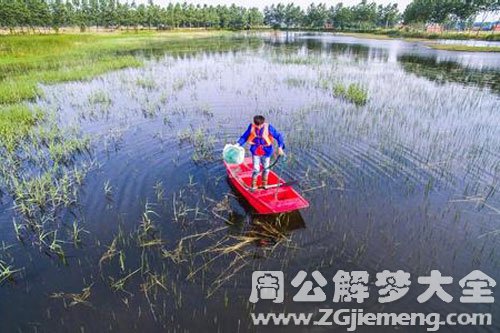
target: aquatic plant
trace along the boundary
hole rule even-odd
[[[208,118],[212,118],[214,117],[214,113],[211,108],[210,105],[206,104],[203,104],[198,107],[197,112],[198,112],[202,115]]]
[[[91,93],[88,98],[88,100],[91,105],[95,105],[100,104],[104,106],[108,106],[111,104],[111,100],[107,93],[103,91],[98,91]]]
[[[81,227],[79,227],[78,222],[75,220],[72,225],[72,237],[73,243],[76,247],[77,246],[82,242],[82,234],[84,233],[89,234],[89,231],[88,231]]]
[[[304,56],[295,54],[291,54],[287,56],[284,56],[281,54],[278,56],[273,57],[273,61],[277,63],[288,65],[316,65],[320,63],[321,63],[321,59],[319,57],[313,56]]]
[[[207,33],[194,32],[183,34],[163,34],[161,39],[153,34],[134,34],[132,39],[129,34],[87,34],[83,35],[63,34],[52,35],[4,36],[2,40],[2,56],[4,63],[0,68],[0,104],[17,103],[26,100],[32,100],[41,94],[38,84],[83,80],[87,80],[107,72],[128,67],[138,67],[143,65],[143,61],[125,52],[147,48],[165,50],[174,52],[185,48],[186,43],[192,44],[193,48],[207,47],[210,43],[204,45],[199,43],[200,39],[228,34],[224,32],[213,32]],[[226,42],[227,47],[235,44]],[[186,40],[187,35],[192,38]]]
[[[112,185],[111,185],[109,180],[106,180],[104,184],[104,191],[105,195],[107,198],[111,198],[112,197],[113,189]]]
[[[192,156],[193,161],[198,162],[202,162],[211,161],[213,158],[213,151],[215,147],[215,136],[208,134],[204,128],[199,128],[195,130],[191,128],[186,130],[185,130],[178,133],[178,138],[181,143],[185,142],[189,142],[194,148]]]
[[[341,83],[338,83],[338,82],[334,84],[333,88],[333,92],[334,96],[340,97],[344,97],[346,94],[346,90],[345,86]]]
[[[4,140],[0,140],[0,150],[3,155],[0,161],[0,186],[7,191],[13,200],[13,207],[20,218],[13,221],[15,236],[21,241],[28,241],[32,244],[39,246],[42,251],[55,254],[64,263],[66,259],[64,248],[66,241],[58,238],[59,221],[63,208],[69,208],[75,204],[78,196],[78,188],[83,182],[87,168],[85,159],[77,160],[77,156],[81,156],[89,151],[90,141],[86,138],[80,137],[79,132],[72,129],[61,130],[58,126],[56,120],[49,110],[30,109],[26,106],[10,107],[3,117],[2,134]],[[17,131],[11,129],[17,121]],[[75,236],[67,235],[73,238],[73,244],[77,243]]]
[[[341,83],[338,82],[333,85],[333,95],[337,97],[343,98],[353,103],[357,106],[362,106],[366,104],[368,99],[368,94],[367,90],[362,87],[361,85],[354,83],[349,84],[347,87]]]
[[[141,222],[138,229],[137,239],[140,247],[144,248],[154,246],[159,246],[163,245],[163,241],[159,232],[152,220],[151,215],[158,215],[155,211],[151,209],[151,205],[148,203],[146,203],[142,216]]]
[[[368,95],[367,90],[360,86],[361,85],[355,84],[354,83],[349,85],[346,93],[345,94],[346,99],[352,102],[358,106],[360,106],[365,105],[368,99]]]
[[[2,148],[10,152],[14,151],[22,140],[27,136],[34,126],[43,116],[42,112],[38,109],[32,110],[26,105],[20,104],[15,105],[5,106],[0,106],[0,153]]]
[[[473,45],[453,44],[431,43],[427,43],[427,45],[434,49],[443,50],[454,51],[477,52],[500,52],[500,47],[496,46],[479,46]]]
[[[156,83],[154,79],[150,77],[148,78],[137,78],[136,83],[138,86],[144,89],[149,90],[156,88]]]
[[[163,202],[165,198],[164,199],[165,193],[165,189],[162,181],[157,181],[155,185],[154,184],[154,188],[156,196],[156,201],[159,203]]]
[[[298,88],[306,86],[308,82],[306,79],[300,78],[290,77],[285,79],[285,83],[290,87],[294,88]]]
[[[90,285],[82,289],[81,293],[70,293],[60,292],[54,293],[50,296],[51,298],[62,299],[65,307],[72,307],[78,305],[82,305],[91,306],[89,299],[91,295],[91,289],[93,285]],[[69,304],[65,303],[69,300]]]
[[[114,159],[113,149],[124,147],[129,158],[126,167],[134,170],[147,152],[155,168],[177,162],[180,169],[172,183],[163,183],[169,173],[142,180],[151,187],[126,188],[144,204],[142,212],[136,212],[134,203],[122,209],[106,209],[107,226],[86,222],[78,213],[95,216],[93,199],[80,205],[78,191],[83,182],[90,182],[89,189],[103,190],[103,177],[112,179],[116,191],[122,191],[120,177],[114,177],[113,162],[103,166],[95,180],[85,178],[87,149],[69,149],[66,158],[64,140],[82,138],[77,132],[62,134],[61,124],[48,127],[45,119],[35,123],[33,138],[28,134],[0,164],[0,184],[8,201],[14,187],[24,194],[24,185],[16,184],[13,178],[30,183],[43,176],[48,179],[35,187],[46,188],[47,196],[34,196],[44,206],[30,206],[29,195],[17,200],[12,222],[15,235],[26,244],[37,246],[52,259],[65,258],[82,273],[83,287],[93,282],[116,293],[110,300],[113,305],[105,314],[140,313],[139,323],[146,319],[164,327],[176,322],[175,314],[200,316],[185,298],[216,295],[214,301],[207,300],[207,314],[216,316],[212,304],[230,307],[237,304],[240,291],[246,288],[246,276],[253,270],[275,266],[286,272],[295,272],[296,268],[325,270],[329,274],[338,266],[386,269],[375,257],[384,258],[390,264],[406,260],[412,273],[426,270],[438,256],[443,256],[451,269],[464,266],[462,248],[473,256],[472,262],[494,266],[496,250],[490,241],[499,234],[492,222],[499,220],[487,206],[498,207],[497,181],[500,169],[496,156],[498,120],[495,113],[498,100],[490,91],[443,80],[438,84],[412,74],[398,64],[374,61],[357,54],[328,53],[328,59],[311,66],[268,62],[265,49],[256,55],[204,54],[200,59],[209,58],[208,75],[213,82],[220,82],[222,98],[234,104],[237,114],[227,113],[201,91],[211,82],[193,83],[192,74],[186,74],[184,91],[162,102],[162,92],[155,88],[145,97],[137,95],[134,74],[149,76],[152,69],[158,70],[157,86],[170,92],[171,86],[191,68],[199,68],[196,58],[155,60],[150,67],[102,77],[94,82],[45,87],[46,99],[40,100],[40,105],[69,105],[68,100],[75,100],[75,106],[63,111],[61,119],[76,119],[94,135],[92,142],[112,142],[97,146],[98,155]],[[255,109],[264,112],[286,135],[288,161],[276,169],[287,179],[300,179],[300,191],[311,198],[312,208],[303,214],[309,228],[295,232],[284,216],[268,219],[251,217],[225,183],[225,175],[219,163],[209,164],[217,155],[215,149],[236,136],[237,116],[246,119]],[[87,93],[96,85],[107,87],[104,92],[121,103],[110,108],[109,119],[71,117],[74,111],[88,107]],[[211,156],[207,153],[206,166],[193,168],[184,155],[194,154],[195,146],[209,150],[201,141],[207,138],[215,143]],[[368,108],[357,108],[347,97],[350,82],[355,82],[371,94]],[[308,84],[288,95],[285,78],[298,70],[305,72]],[[446,239],[445,246],[453,251],[439,251],[443,246],[418,247],[421,238],[431,241]],[[456,194],[469,199],[481,194],[482,201],[449,204],[447,198]],[[449,221],[460,231],[464,225],[469,232],[455,240],[446,226]],[[162,144],[140,151],[151,134]],[[162,106],[143,119],[141,107]],[[473,213],[480,223],[470,224],[463,210]],[[240,73],[246,76],[229,84],[226,79]],[[392,88],[394,80],[401,82],[396,99]],[[85,245],[98,249],[98,255],[81,248]],[[317,56],[316,50],[310,49],[302,57]],[[141,163],[139,172],[148,172],[150,166]],[[39,298],[52,294],[44,291],[32,295]],[[122,325],[109,320],[109,330]],[[123,96],[131,104],[120,109]],[[412,250],[402,249],[402,243],[413,244]],[[213,109],[204,112],[203,105],[213,105]],[[130,80],[114,80],[121,76],[131,76]],[[341,82],[339,92],[335,93],[335,82]],[[88,236],[84,229],[100,231]],[[385,202],[389,210],[377,209]],[[166,116],[169,129],[161,123]],[[203,124],[210,117],[210,128]],[[62,298],[68,305],[72,298]]]
[[[21,269],[15,269],[10,265],[1,260],[0,261],[0,284],[6,280],[11,280],[13,279],[15,274],[21,271]]]

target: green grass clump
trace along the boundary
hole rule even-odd
[[[151,90],[155,88],[156,87],[156,83],[153,78],[138,78],[136,81],[137,86],[147,90]]]
[[[22,80],[18,78],[13,78],[0,82],[0,104],[9,104],[18,103],[24,100],[32,99],[36,97],[39,93],[37,86],[37,82],[30,80]]]
[[[193,161],[199,163],[203,162],[212,161],[214,153],[215,145],[215,137],[208,134],[206,130],[202,128],[195,129],[189,129],[182,132],[178,133],[178,138],[181,144],[184,142],[189,142],[193,147],[193,153],[192,157]]]
[[[368,100],[368,94],[367,90],[358,84],[352,83],[347,87],[340,83],[336,83],[333,87],[333,95],[337,97],[342,98],[351,102],[358,106],[362,106],[366,104]]]
[[[0,107],[0,147],[3,146],[9,151],[14,150],[18,143],[27,136],[37,121],[41,116],[41,112],[32,112],[26,105],[12,105],[8,106]]]
[[[333,92],[334,96],[340,97],[344,97],[346,94],[346,89],[343,84],[339,83],[336,83],[333,88]]]
[[[368,94],[366,90],[364,88],[357,84],[350,84],[347,90],[346,97],[348,100],[359,106],[365,105],[368,99]]]
[[[440,33],[429,32],[419,29],[412,29],[405,28],[401,29],[388,29],[390,30],[383,29],[374,31],[373,33],[376,34],[386,35],[390,37],[401,38],[436,39],[468,40],[483,40],[496,41],[500,40],[500,34],[487,31],[444,31]]]
[[[500,47],[496,46],[475,46],[471,45],[449,44],[429,43],[428,45],[432,48],[434,49],[451,51],[474,52],[500,52]]]
[[[20,272],[20,269],[13,269],[13,267],[4,262],[5,261],[0,260],[0,284],[4,282],[6,280],[12,280],[14,275],[19,272]]]
[[[289,87],[294,88],[299,88],[303,87],[307,85],[307,81],[306,79],[298,78],[287,78],[286,77],[285,82]]]
[[[111,100],[110,98],[105,92],[101,91],[97,91],[97,92],[91,94],[88,98],[88,100],[91,105],[102,104],[106,105],[111,104]]]

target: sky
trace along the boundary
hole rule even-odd
[[[204,4],[213,5],[224,4],[229,5],[233,3],[237,5],[248,7],[256,7],[263,9],[265,6],[280,2],[285,4],[289,3],[293,3],[299,5],[305,9],[311,2],[319,3],[322,2],[328,5],[333,5],[341,1],[345,5],[353,5],[358,4],[361,0],[334,0],[336,1],[328,0],[321,1],[305,0],[275,0],[277,1],[269,0],[187,0],[188,3],[199,4]],[[376,3],[380,4],[397,3],[400,10],[404,10],[411,0],[394,1],[386,0],[375,0]],[[154,3],[161,5],[165,5],[171,2],[174,3],[178,2],[181,3],[185,0],[154,0]],[[143,3],[147,3],[147,0],[136,0],[137,4]]]

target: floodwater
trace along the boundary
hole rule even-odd
[[[79,246],[63,241],[66,260],[16,238],[11,219],[18,218],[8,193],[3,194],[0,209],[0,236],[3,243],[2,259],[22,271],[0,286],[0,332],[43,332],[224,331],[266,331],[251,324],[250,312],[317,312],[319,308],[350,308],[373,312],[493,313],[492,326],[441,327],[442,332],[496,332],[500,329],[499,304],[461,304],[459,280],[476,269],[498,280],[500,273],[498,254],[500,247],[500,55],[491,53],[466,53],[432,50],[421,44],[394,40],[367,40],[328,34],[270,33],[234,38],[234,48],[177,54],[146,50],[137,55],[146,58],[146,67],[109,73],[89,81],[43,86],[44,94],[35,104],[43,109],[54,111],[62,128],[73,127],[90,138],[93,152],[79,157],[77,161],[93,161],[74,206],[61,211],[61,230],[70,230],[75,220],[84,231]],[[311,204],[307,210],[279,217],[257,217],[229,185],[221,159],[223,145],[236,142],[255,113],[263,114],[285,136],[288,158],[274,169],[286,180],[299,180],[297,188]],[[254,305],[249,302],[252,272],[256,270],[283,270],[286,282],[284,304],[261,301]],[[335,303],[333,277],[338,270],[369,272],[369,298],[362,303]],[[320,271],[327,280],[325,303],[298,303],[291,300],[298,290],[289,284],[299,270]],[[379,304],[376,272],[403,270],[411,274],[409,292],[396,302]],[[453,277],[453,283],[444,287],[454,300],[449,304],[435,296],[421,305],[416,299],[426,288],[416,278],[428,275],[432,269]],[[332,93],[334,85],[358,84],[369,93],[366,105],[358,106]],[[424,331],[423,327],[363,327],[359,332]],[[70,294],[81,294],[88,286],[91,294],[78,304]],[[309,331],[311,327],[283,327],[271,330]],[[315,327],[319,330],[347,331],[340,327]]]
[[[500,47],[500,42],[496,41],[492,41],[472,40],[448,40],[444,39],[446,40],[437,40],[437,42],[442,44],[461,45],[473,46],[482,47]]]

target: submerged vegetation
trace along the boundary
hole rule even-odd
[[[10,105],[12,106],[0,107],[0,145],[6,150],[10,152],[16,149],[17,144],[21,141],[28,135],[39,118],[41,118],[41,112],[30,110],[26,105]]]
[[[368,95],[367,90],[358,84],[352,83],[347,86],[347,87],[341,83],[335,83],[333,87],[333,92],[334,96],[345,99],[353,103],[358,106],[362,106],[366,104],[368,99]]]
[[[15,269],[10,265],[9,265],[1,260],[0,261],[0,285],[6,280],[12,280],[15,274],[21,271],[19,270],[21,269]]]
[[[215,137],[207,133],[207,131],[201,128],[195,129],[197,130],[189,129],[178,134],[178,138],[181,144],[184,142],[190,143],[193,147],[193,153],[192,157],[193,161],[198,162],[205,162],[212,161],[214,156],[213,152],[215,148]]]
[[[179,43],[168,34],[138,35],[144,48],[125,53],[145,66],[110,73],[90,81],[40,86],[35,102],[3,107],[12,111],[1,117],[2,136],[16,139],[10,144],[0,141],[0,187],[4,197],[5,239],[15,242],[16,254],[0,255],[0,297],[6,302],[26,304],[32,312],[28,318],[42,329],[123,331],[127,327],[140,327],[147,331],[165,331],[176,327],[195,330],[200,315],[214,320],[203,322],[202,330],[250,329],[248,295],[251,271],[279,269],[291,276],[300,269],[321,271],[331,277],[337,267],[375,271],[405,263],[401,268],[413,274],[426,273],[431,265],[457,275],[479,263],[495,272],[495,234],[498,208],[498,118],[495,114],[498,98],[488,85],[461,82],[441,75],[448,70],[456,75],[468,76],[459,63],[417,63],[410,67],[403,55],[387,61],[387,52],[377,46],[374,50],[346,45],[341,48],[306,40],[249,47],[252,38],[227,40],[216,33],[213,39],[196,38]],[[226,183],[226,173],[219,159],[221,146],[238,138],[255,112],[262,112],[285,135],[287,157],[273,169],[285,179],[300,179],[296,187],[312,204],[305,212],[267,217],[256,216]],[[13,306],[6,309],[7,331],[25,331],[25,314]],[[474,221],[462,213],[462,199],[473,204]],[[114,43],[137,43],[131,35],[110,36]],[[435,70],[439,77],[419,76],[416,68]],[[420,246],[422,238],[432,245]],[[32,281],[43,282],[31,289]],[[236,49],[244,52],[219,52]],[[20,127],[22,135],[13,136]]]
[[[65,242],[58,237],[64,235],[59,228],[62,222],[61,208],[75,206],[79,189],[92,162],[86,155],[90,149],[89,140],[69,130],[60,130],[48,117],[35,127],[30,129],[27,135],[19,140],[13,149],[0,145],[3,154],[0,169],[0,184],[13,197],[14,207],[20,216],[14,222],[14,228],[18,239],[39,246],[41,250],[56,254],[61,258],[65,257],[63,249],[60,244]],[[73,235],[67,238],[75,238]]]
[[[224,32],[217,33],[194,32],[181,34],[175,33],[155,34],[151,33],[129,34],[23,36],[2,36],[0,40],[2,60],[0,64],[0,149],[2,156],[0,166],[0,181],[15,198],[16,207],[23,215],[40,220],[49,211],[57,211],[60,205],[68,206],[75,201],[76,189],[84,177],[77,156],[88,151],[90,147],[89,140],[80,136],[76,130],[62,130],[53,111],[43,111],[28,106],[24,101],[32,100],[41,95],[39,84],[89,79],[104,72],[127,67],[135,67],[141,65],[142,61],[130,53],[139,50],[167,50],[171,52],[206,47],[210,48],[210,44],[224,47],[223,41],[213,37],[223,36]],[[106,108],[111,102],[109,96],[100,90],[89,96],[88,103]],[[37,231],[40,236],[43,235],[41,226],[49,223],[29,221],[29,228]],[[199,40],[208,37],[212,37],[206,44]]]
[[[73,221],[66,223],[66,212],[77,208],[80,189],[86,175],[96,164],[91,153],[92,147],[90,138],[83,135],[79,128],[61,124],[58,112],[47,105],[43,108],[30,104],[38,97],[43,99],[40,84],[87,80],[105,72],[126,67],[136,67],[142,65],[144,60],[144,51],[161,54],[165,52],[189,52],[214,48],[220,50],[234,46],[234,41],[223,38],[227,32],[193,32],[189,33],[163,33],[59,35],[35,36],[5,36],[1,37],[0,90],[0,184],[1,190],[12,198],[16,214],[13,223],[16,236],[19,240],[39,247],[40,251],[55,255],[65,264],[67,243],[72,243],[75,247],[79,246],[86,231],[80,224],[76,213]],[[86,112],[78,115],[82,119],[97,120],[99,111],[106,115],[112,105],[112,98],[104,90],[97,90],[90,93],[85,104]],[[204,138],[202,132],[194,132],[188,138],[195,148],[193,159],[199,161],[210,159],[214,145],[213,139]],[[153,79],[138,79],[136,84],[145,89],[154,89]],[[114,190],[107,181],[104,185],[105,197],[111,200]],[[158,106],[145,102],[148,111],[144,114],[154,116]],[[208,118],[213,116],[206,106],[199,111]],[[196,80],[196,76],[184,78],[183,86]]]

